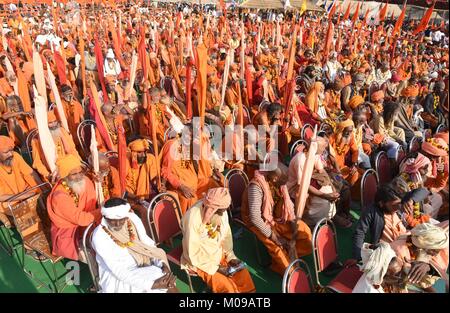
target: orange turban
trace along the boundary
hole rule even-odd
[[[351,119],[347,119],[347,120],[341,122],[337,124],[337,130],[340,131],[341,131],[348,127],[353,126],[354,128],[354,124],[352,120]]]
[[[9,137],[5,136],[0,136],[0,149],[2,149],[2,151],[6,151],[14,148],[15,145],[13,140]]]
[[[439,138],[443,140],[447,143],[448,146],[449,142],[449,132],[439,132],[441,133],[436,133],[434,136],[434,138]]]
[[[59,158],[56,162],[56,164],[60,177],[63,178],[67,177],[73,169],[81,168],[81,162],[79,158],[72,154],[68,154],[64,156]]]
[[[406,86],[402,91],[402,96],[407,97],[417,97],[419,93],[419,88],[416,86]]]
[[[216,210],[223,209],[228,209],[228,208],[231,204],[231,197],[228,188],[218,187],[220,188],[215,188],[209,189],[203,201],[204,205],[208,207]]]
[[[384,95],[385,97],[383,90],[379,90],[374,92],[373,92],[371,96],[371,100],[374,102],[378,102],[383,99],[384,99]]]
[[[364,98],[362,96],[356,95],[349,100],[349,106],[350,106],[352,110],[356,109],[358,106],[364,103]]]
[[[34,70],[33,63],[31,62],[25,62],[23,65],[22,69],[26,80],[29,81],[31,80],[31,76],[34,74]]]
[[[54,122],[57,121],[56,115],[55,115],[54,111],[48,111],[47,117],[48,119],[48,123]]]
[[[130,143],[128,146],[131,151],[138,152],[144,152],[149,149],[149,144],[147,140],[143,139],[137,139]]]
[[[443,140],[445,139],[437,138],[430,138],[422,144],[422,150],[427,153],[433,156],[447,156],[448,154],[449,149],[448,148],[448,144]]]

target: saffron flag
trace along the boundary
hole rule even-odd
[[[427,27],[432,15],[436,1],[437,0],[435,0],[430,8],[426,11],[419,24],[413,32],[413,35],[416,35],[421,32],[425,30]]]
[[[399,32],[403,24],[404,18],[405,18],[406,8],[406,0],[405,3],[403,6],[403,7],[402,11],[395,24],[393,31],[391,35],[393,37]]]
[[[355,25],[356,22],[359,18],[359,13],[360,3],[358,2],[356,9],[351,21],[353,26],[354,25]]]
[[[379,16],[379,21],[381,22],[385,20],[387,14],[388,2],[386,2],[386,3],[382,8],[380,11]]]

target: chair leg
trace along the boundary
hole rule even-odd
[[[188,275],[190,274],[186,271],[184,272],[186,273],[188,280],[188,282],[190,290],[191,293],[195,293],[195,291],[193,287],[192,282],[191,275]]]

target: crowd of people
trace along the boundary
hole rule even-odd
[[[14,226],[7,200],[16,195],[15,204],[36,194],[28,189],[47,181],[52,187],[46,201],[53,255],[83,262],[87,260],[79,246],[84,229],[93,222],[96,226],[92,236],[102,292],[177,292],[176,279],[165,251],[156,245],[146,221],[150,200],[164,192],[174,196],[180,206],[182,238],[181,268],[200,277],[212,292],[257,292],[245,263],[234,254],[229,209],[233,201],[224,174],[231,170],[243,171],[250,181],[242,193],[240,219],[267,249],[271,259],[270,269],[282,276],[292,261],[312,253],[312,230],[323,217],[332,220],[338,228],[354,228],[352,257],[344,266],[360,265],[363,273],[353,292],[407,292],[409,284],[431,293],[438,278],[448,282],[448,133],[449,87],[448,23],[423,27],[414,21],[393,21],[381,13],[377,22],[349,14],[342,8],[332,9],[329,14],[293,10],[280,13],[220,8],[205,10],[199,7],[183,9],[178,5],[150,6],[105,4],[87,5],[69,4],[65,6],[27,5],[7,7],[1,18],[0,73],[0,217],[3,224]],[[374,202],[361,210],[359,221],[349,212],[352,205],[361,201],[361,179],[365,171],[374,168],[376,154],[385,150],[392,180],[378,184]],[[25,246],[29,255],[40,261],[46,257]],[[267,155],[276,160],[276,166],[267,166]],[[246,131],[251,126],[263,131]],[[231,129],[231,139],[224,135]]]

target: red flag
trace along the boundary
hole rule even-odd
[[[413,32],[413,35],[416,35],[426,29],[431,18],[431,16],[433,12],[436,1],[437,0],[435,0],[430,8],[426,11],[419,24]]]
[[[127,148],[124,127],[123,129],[122,119],[118,125],[118,152],[119,170],[120,188],[122,196],[125,193],[126,189],[126,181],[127,171],[126,167],[127,161]]]
[[[359,14],[360,2],[358,2],[357,7],[351,21],[352,23],[353,26],[359,18]]]
[[[403,9],[400,15],[397,20],[392,33],[391,36],[394,37],[400,30],[403,24],[404,18],[405,18],[406,8],[406,1],[403,7]]]
[[[370,10],[367,8],[364,15],[362,22],[363,26],[366,25],[367,21],[368,14]]]
[[[95,43],[94,50],[96,58],[96,62],[97,66],[98,74],[102,89],[104,99],[107,99],[108,97],[106,90],[106,88],[104,76],[104,67],[103,69],[104,61],[102,51],[102,50],[98,41],[98,37],[96,35],[95,37]]]
[[[335,2],[334,3],[328,15],[328,18],[331,19],[332,19],[333,15],[334,16],[336,9],[338,5],[337,4],[338,2],[337,1]]]
[[[66,65],[65,67],[64,61],[62,57],[56,49],[54,51],[54,59],[56,64],[58,77],[61,84],[67,84],[67,79],[65,69],[66,71]]]
[[[323,53],[324,55],[324,62],[325,62],[332,44],[332,40],[334,35],[334,25],[332,21],[328,21],[328,27],[326,35],[324,51]]]
[[[385,20],[387,12],[388,4],[388,2],[386,2],[386,3],[382,8],[379,13],[379,21],[381,22]]]
[[[344,21],[348,19],[350,15],[350,11],[351,3],[349,3],[345,12],[343,19]]]
[[[192,107],[191,90],[191,71],[193,64],[194,66],[193,61],[190,57],[186,65],[186,83],[185,81],[186,87],[186,117],[187,119],[191,119],[193,115]]]
[[[394,20],[394,11],[392,11],[390,19],[391,21]]]

